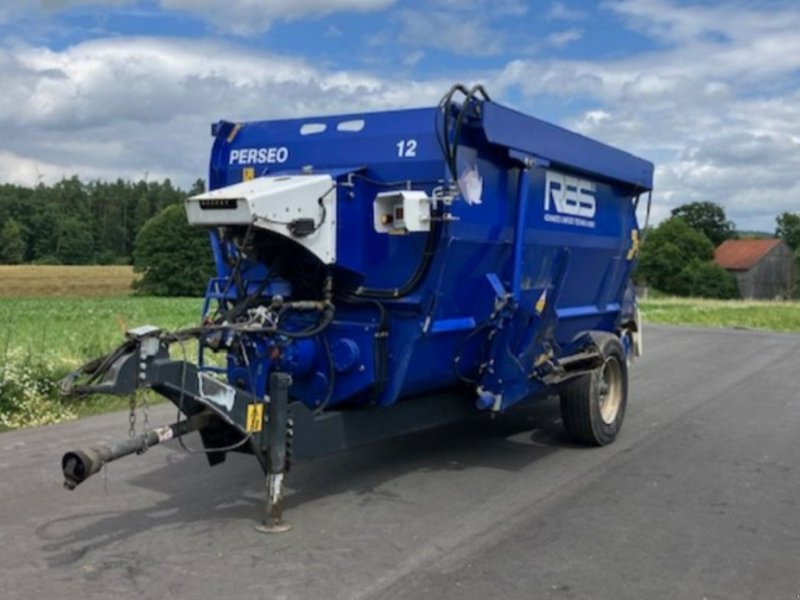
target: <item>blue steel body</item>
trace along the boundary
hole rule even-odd
[[[374,305],[337,302],[334,321],[319,336],[295,341],[255,335],[248,336],[245,361],[239,351],[228,353],[227,379],[264,397],[269,373],[276,368],[293,374],[292,396],[312,407],[339,408],[363,405],[390,405],[405,398],[429,394],[470,383],[479,408],[501,410],[546,390],[541,370],[576,352],[587,331],[621,332],[625,291],[635,262],[632,256],[638,233],[634,202],[652,188],[653,164],[619,150],[487,101],[478,104],[475,114],[465,120],[459,139],[458,170],[474,165],[483,179],[482,202],[472,205],[458,198],[447,208],[431,265],[417,287],[406,297],[382,300],[389,316],[386,380],[377,393],[375,364],[379,314]],[[233,124],[225,121],[215,124],[209,176],[210,190],[242,181],[244,169],[255,168],[255,177],[299,172],[329,173],[337,183],[337,258],[332,268],[338,282],[373,288],[397,288],[410,277],[421,260],[427,232],[391,235],[374,231],[373,202],[378,191],[408,189],[429,192],[448,183],[447,169],[436,133],[442,111],[432,108],[352,115]],[[593,183],[594,215],[578,225],[559,217],[546,191],[547,170]],[[210,283],[204,313],[216,302],[237,300],[229,280],[236,250],[210,234],[218,277]],[[283,280],[271,280],[265,265],[244,261],[243,281],[248,294],[268,280],[261,294],[291,296],[291,287]],[[325,131],[303,135],[300,128],[310,123]],[[304,327],[303,316],[298,316],[297,329]]]

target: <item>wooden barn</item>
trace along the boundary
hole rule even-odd
[[[793,277],[793,252],[781,239],[752,239],[748,240],[726,240],[715,251],[714,262],[736,276],[741,297],[745,299],[785,299],[791,297]]]

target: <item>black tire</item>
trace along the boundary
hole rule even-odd
[[[616,438],[621,428],[627,403],[628,387],[628,378],[627,363],[623,348],[618,338],[611,334],[598,332],[591,335],[605,359],[605,364],[591,373],[567,382],[560,390],[560,401],[562,420],[568,437],[576,443],[593,446],[602,446],[612,443]]]

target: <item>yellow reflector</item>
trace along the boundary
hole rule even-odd
[[[234,140],[241,128],[241,124],[240,123],[236,123],[232,129],[228,137],[227,138],[227,142],[230,143]]]
[[[537,314],[542,314],[546,306],[547,298],[547,290],[544,290],[537,301],[535,305],[535,309]]]
[[[259,432],[263,429],[263,417],[264,403],[254,403],[247,406],[246,430],[248,433]]]
[[[627,254],[626,258],[628,261],[632,260],[637,256],[639,252],[640,244],[639,231],[635,229],[631,231],[631,246]]]

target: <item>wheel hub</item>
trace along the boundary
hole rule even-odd
[[[614,423],[619,413],[622,402],[622,370],[618,360],[613,357],[609,357],[605,363],[601,375],[599,385],[600,414],[603,421],[606,425],[610,425]]]

